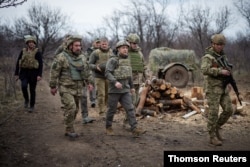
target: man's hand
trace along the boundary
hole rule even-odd
[[[94,87],[93,86],[92,84],[88,84],[88,90],[91,91],[92,91]]]
[[[37,76],[37,81],[40,81],[42,78],[43,77]]]
[[[55,96],[55,95],[57,92],[57,88],[51,88],[51,90],[50,91],[53,96]]]
[[[100,68],[98,64],[96,67],[98,71],[102,72],[101,68]]]
[[[230,74],[230,71],[223,69],[221,70],[221,74],[226,76],[230,76],[231,72]]]
[[[134,89],[130,89],[131,94],[134,94],[135,93],[135,89],[133,88]]]
[[[122,89],[122,84],[121,83],[117,81],[115,84],[115,87],[119,89]]]

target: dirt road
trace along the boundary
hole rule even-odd
[[[8,113],[0,119],[0,166],[17,167],[104,167],[108,166],[115,167],[159,167],[163,166],[163,152],[168,150],[250,150],[250,121],[249,106],[245,107],[248,114],[247,116],[240,116],[232,117],[222,129],[223,135],[226,139],[222,146],[216,147],[208,144],[208,135],[206,131],[206,120],[200,115],[195,115],[187,119],[181,117],[185,112],[157,115],[157,117],[148,117],[138,120],[139,126],[147,130],[147,133],[139,138],[133,138],[131,134],[127,129],[123,127],[122,121],[124,117],[124,113],[120,112],[115,115],[115,121],[113,125],[116,136],[105,136],[105,123],[103,119],[99,117],[96,110],[91,107],[89,112],[92,117],[96,118],[95,123],[83,125],[80,112],[75,123],[76,131],[80,133],[80,137],[75,140],[70,140],[64,136],[63,115],[60,109],[60,103],[59,96],[51,96],[46,78],[38,83],[37,92],[37,103],[35,113],[29,113],[24,110],[22,105],[23,101],[21,99],[8,108],[0,108]]]

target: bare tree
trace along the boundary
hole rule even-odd
[[[107,22],[108,27],[113,33],[113,39],[125,38],[129,33],[137,33],[139,36],[141,41],[140,45],[144,54],[145,58],[146,58],[151,49],[157,47],[164,46],[168,46],[172,44],[175,35],[177,31],[177,24],[171,23],[168,19],[167,9],[168,5],[168,0],[130,0],[129,4],[125,5],[124,10],[115,11],[112,17]]]
[[[69,29],[68,22],[69,17],[63,14],[60,9],[51,9],[48,5],[44,4],[33,4],[28,10],[28,16],[16,20],[13,27],[10,27],[10,29],[16,37],[21,38],[25,35],[29,34],[34,35],[37,37],[39,46],[42,54],[44,58],[45,58],[53,53],[60,38],[60,36],[64,36],[62,34]]]
[[[238,0],[234,2],[235,5],[238,10],[245,20],[247,21],[248,27],[250,30],[250,2],[247,0]]]
[[[121,30],[121,18],[122,16],[120,11],[114,11],[110,19],[106,20],[106,23],[108,27],[110,32],[111,32],[111,35],[114,41],[118,41],[120,40],[120,36],[122,36],[120,32]]]
[[[203,8],[202,7],[197,5],[197,6],[192,7],[192,9],[187,11],[182,10],[182,26],[185,31],[183,32],[190,35],[191,36],[188,40],[189,43],[192,39],[193,48],[192,49],[196,50],[198,55],[202,55],[205,49],[210,43],[210,38],[212,34],[219,33],[223,32],[226,28],[228,28],[231,23],[230,22],[230,17],[231,13],[228,7],[223,7],[217,12],[212,13],[210,8],[207,7]]]
[[[0,8],[17,7],[15,6],[20,5],[21,5],[28,0],[0,0]]]

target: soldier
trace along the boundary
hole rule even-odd
[[[106,111],[107,100],[108,96],[107,94],[108,90],[108,81],[105,76],[105,69],[107,60],[113,55],[112,49],[109,46],[109,42],[107,38],[101,38],[100,41],[100,47],[101,48],[97,49],[91,53],[89,61],[90,67],[92,70],[94,74],[95,78],[96,89],[98,93],[97,94],[97,98],[99,110],[99,115],[102,116],[103,116]]]
[[[89,58],[92,52],[95,50],[100,48],[100,39],[98,38],[96,38],[93,42],[91,47],[87,49],[86,53],[87,52],[86,56],[87,54],[87,61],[89,61]],[[96,89],[94,85],[92,86],[94,86],[92,90],[90,91],[89,89],[89,98],[91,105],[92,108],[95,108],[96,102]],[[94,73],[92,73],[93,75],[94,78]]]
[[[116,112],[118,101],[122,105],[125,110],[127,114],[128,120],[131,127],[132,134],[136,137],[146,132],[136,127],[137,123],[135,115],[135,108],[132,102],[132,99],[131,94],[135,91],[133,87],[132,76],[132,69],[130,65],[130,61],[128,58],[128,53],[129,43],[125,41],[121,41],[116,44],[116,48],[118,52],[117,56],[114,56],[108,60],[106,67],[105,75],[109,81],[108,102],[108,108],[106,118],[106,134],[109,135],[114,135],[113,129],[112,128],[112,124],[114,116]]]
[[[63,106],[62,108],[64,112],[64,120],[66,127],[65,135],[74,138],[79,136],[75,131],[73,126],[79,107],[79,102],[81,98],[84,85],[84,80],[87,84],[90,74],[89,67],[86,60],[85,56],[82,54],[81,47],[82,38],[79,36],[75,36],[71,35],[68,39],[66,43],[66,47],[64,48],[63,52],[60,53],[55,57],[51,67],[49,85],[51,89],[51,94],[54,95],[57,93],[58,88],[60,93],[61,98],[61,102]]]
[[[96,99],[96,91],[94,81],[93,83],[93,87],[84,87],[83,90],[83,94],[81,102],[81,106],[83,119],[83,124],[91,123],[96,120],[88,116],[87,96],[87,94],[88,90],[89,92],[89,98],[91,105],[92,109],[93,108],[95,107]],[[97,39],[95,39],[92,45],[92,47],[88,48],[85,55],[86,56],[86,60],[89,61],[89,58],[91,54],[94,50],[98,49],[100,45],[100,41],[98,37]],[[93,79],[94,77],[94,75],[92,71],[91,72]]]
[[[217,146],[222,145],[222,141],[223,139],[220,134],[219,131],[222,125],[225,124],[232,114],[233,110],[228,88],[224,86],[223,81],[227,76],[231,75],[227,69],[223,69],[222,65],[217,61],[220,59],[224,62],[222,63],[228,64],[227,58],[223,51],[226,41],[224,35],[220,34],[214,34],[211,39],[211,46],[206,49],[205,54],[202,58],[201,69],[204,76],[205,82],[205,86],[206,98],[209,106],[208,111],[208,121],[207,126],[210,137],[210,143]],[[223,110],[219,117],[218,115],[219,108],[219,104]]]
[[[140,84],[145,81],[146,81],[146,65],[144,59],[144,57],[141,51],[141,48],[137,45],[140,43],[140,39],[138,35],[134,33],[130,33],[127,37],[126,39],[129,43],[130,45],[128,53],[130,62],[131,63],[133,78],[133,84],[135,89],[135,93],[132,96],[132,100],[134,105],[136,106],[138,102],[139,98],[139,92]],[[136,113],[137,116],[141,115],[139,114],[141,113]]]
[[[29,35],[28,35],[24,37],[27,47],[22,49],[17,60],[15,72],[15,78],[16,80],[20,79],[21,81],[21,85],[23,96],[25,100],[24,105],[25,108],[28,108],[29,103],[30,105],[30,109],[29,107],[28,111],[33,113],[35,104],[36,96],[36,89],[37,81],[40,81],[42,78],[43,63],[42,56],[38,49],[37,47],[36,49],[36,37]],[[30,95],[30,97],[28,93],[28,86],[29,84]]]

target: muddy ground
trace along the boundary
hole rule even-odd
[[[83,125],[80,112],[78,115],[75,124],[76,131],[80,133],[80,137],[75,140],[70,140],[64,136],[63,114],[60,109],[60,100],[58,95],[52,96],[49,91],[48,82],[48,78],[45,78],[37,84],[37,102],[35,112],[30,114],[23,109],[23,100],[21,97],[8,106],[1,104],[0,131],[0,166],[7,167],[103,167],[107,166],[116,167],[159,167],[163,166],[163,152],[171,150],[235,150],[250,150],[250,106],[245,106],[244,109],[247,114],[246,116],[237,115],[229,119],[228,123],[223,126],[222,132],[225,139],[222,146],[213,146],[208,143],[208,135],[206,131],[206,119],[199,114],[193,116],[187,119],[181,118],[187,111],[160,114],[155,117],[147,117],[143,119],[138,118],[139,126],[147,130],[147,133],[138,138],[133,138],[130,132],[123,125],[124,113],[120,112],[115,115],[115,120],[113,126],[116,136],[105,136],[105,122],[98,114],[96,108],[89,108],[90,116],[96,119],[95,123]],[[245,92],[250,91],[249,82],[241,80],[237,81],[241,92]],[[185,91],[190,91],[187,87]]]

